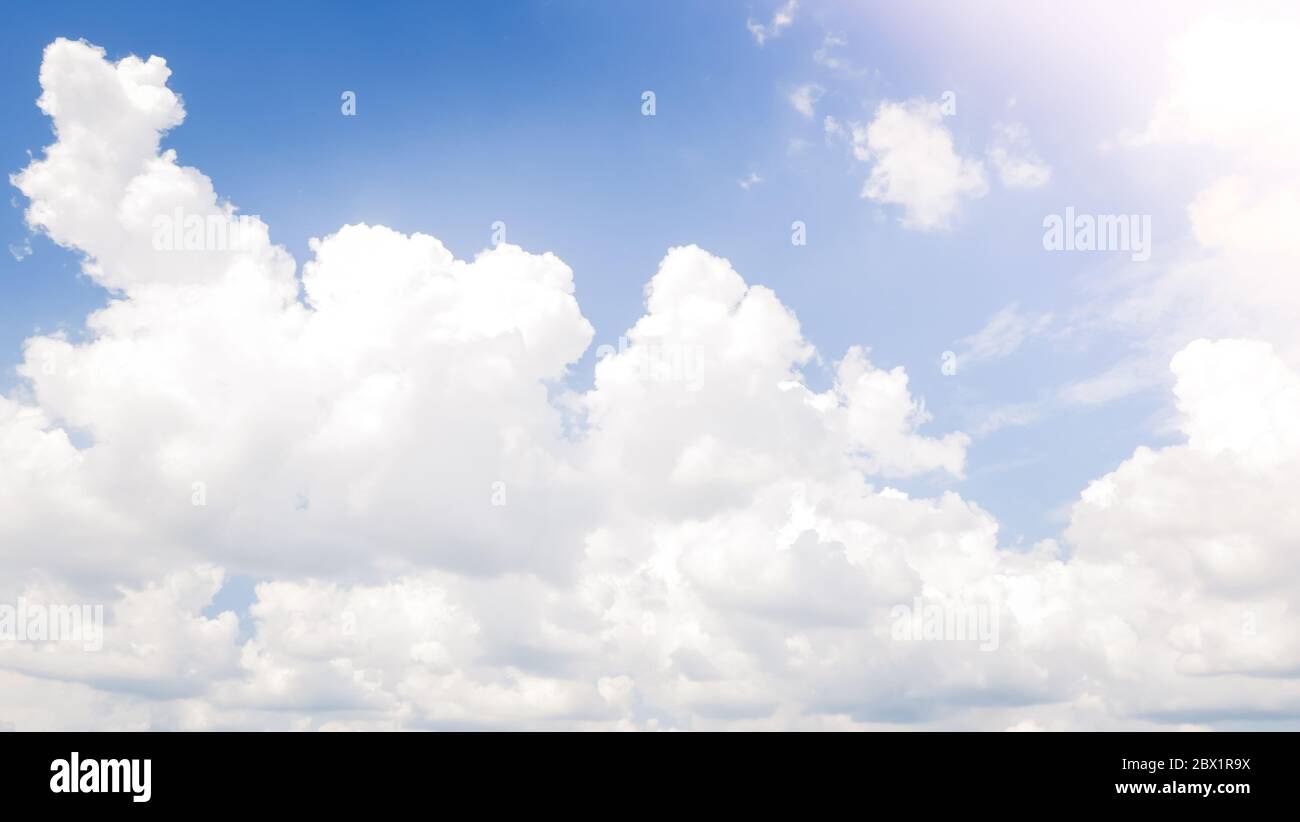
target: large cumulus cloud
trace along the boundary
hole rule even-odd
[[[459,261],[434,237],[354,224],[316,241],[302,272],[258,220],[244,248],[161,252],[153,245],[155,217],[182,211],[234,222],[238,212],[160,142],[185,116],[162,59],[109,61],[95,46],[59,39],[45,51],[40,106],[53,119],[57,141],[12,180],[28,199],[28,223],[84,256],[86,273],[110,291],[108,305],[88,318],[85,341],[47,334],[26,342],[22,387],[0,402],[0,601],[108,601],[110,616],[102,652],[28,643],[0,645],[7,720],[20,727],[859,727],[903,723],[989,727],[1137,725],[1300,712],[1296,691],[1294,512],[1283,489],[1297,474],[1296,374],[1265,343],[1196,341],[1173,360],[1186,443],[1136,454],[1084,492],[1063,539],[1018,552],[1000,548],[995,518],[953,492],[921,499],[890,486],[912,476],[963,476],[968,437],[936,427],[902,370],[877,368],[864,347],[842,353],[829,389],[810,389],[801,369],[817,354],[774,291],[747,283],[726,261],[693,246],[670,249],[646,286],[646,307],[621,349],[601,353],[590,390],[565,387],[594,334],[574,298],[574,273],[557,257],[503,245]],[[974,601],[999,609],[997,650],[969,642],[901,642],[890,633],[897,606]],[[211,603],[232,576],[258,579],[247,613],[214,613]]]

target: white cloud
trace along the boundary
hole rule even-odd
[[[83,642],[5,642],[0,645],[0,667],[34,678],[81,683],[104,690],[162,699],[193,696],[205,691],[209,683],[238,673],[237,618],[230,611],[210,618],[199,613],[222,585],[222,572],[208,566],[168,573],[163,579],[135,588],[122,587],[115,595],[111,624],[104,627],[106,635],[111,632],[112,642],[105,641],[103,650],[85,652]],[[13,601],[36,604],[77,602],[75,593],[65,585],[47,582],[27,584]]]
[[[770,22],[765,25],[755,21],[751,18],[747,20],[747,28],[759,46],[763,46],[767,40],[776,38],[793,23],[799,0],[788,0],[775,11]]]
[[[1067,536],[1087,561],[1126,569],[1124,583],[1111,593],[1118,609],[1128,608],[1136,630],[1131,653],[1115,663],[1148,672],[1147,688],[1132,695],[1140,710],[1191,713],[1213,711],[1234,703],[1242,716],[1279,708],[1295,713],[1300,699],[1287,679],[1267,679],[1300,671],[1300,638],[1293,609],[1300,572],[1292,546],[1297,514],[1284,477],[1300,477],[1300,376],[1285,366],[1267,344],[1241,340],[1198,341],[1187,346],[1171,362],[1186,443],[1157,450],[1141,448],[1115,471],[1092,483],[1075,506]],[[1196,684],[1160,699],[1161,689],[1171,682]],[[1215,673],[1221,678],[1195,679]]]
[[[1154,372],[1154,364],[1146,357],[1133,357],[1122,361],[1099,374],[1070,382],[1060,388],[1057,393],[1058,401],[1068,406],[1093,406],[1102,405],[1133,394],[1138,391],[1161,384]]]
[[[873,120],[869,124],[845,123],[828,114],[822,122],[827,139],[848,141],[855,159],[871,166],[861,197],[903,207],[902,225],[922,232],[949,228],[964,199],[978,199],[989,191],[984,165],[977,159],[961,156],[956,150],[952,134],[944,123],[944,104],[917,99],[905,102],[885,101],[878,106]],[[1051,169],[1031,150],[1026,129],[1021,124],[998,124],[987,155],[1004,187],[1020,189],[1040,187],[1050,180]],[[811,118],[815,100],[796,100],[805,87],[800,87],[790,99],[797,109]]]
[[[822,43],[814,53],[813,58],[816,63],[830,69],[854,73],[858,73],[851,63],[837,53],[838,50],[847,46],[847,39],[841,34],[828,32],[824,37]]]
[[[1018,305],[1013,303],[997,311],[979,331],[958,341],[957,361],[963,366],[1004,357],[1016,351],[1027,338],[1041,334],[1053,320],[1051,314],[1025,314],[1020,311]]]
[[[1284,272],[1294,270],[1298,259],[1288,226],[1296,222],[1294,143],[1300,131],[1300,105],[1285,87],[1294,73],[1296,22],[1284,19],[1246,21],[1211,19],[1193,23],[1171,48],[1173,84],[1132,146],[1189,145],[1214,149],[1197,155],[1187,172],[1205,180],[1187,210],[1198,247],[1181,251],[1158,273],[1102,309],[1112,323],[1135,328],[1147,350],[1093,381],[1069,387],[1065,396],[1082,402],[1103,401],[1151,382],[1144,366],[1162,351],[1177,351],[1171,362],[1182,443],[1162,449],[1140,448],[1117,469],[1090,484],[1074,507],[1066,537],[1090,564],[1123,568],[1109,594],[1111,611],[1125,616],[1133,631],[1130,642],[1110,654],[1109,671],[1140,677],[1145,686],[1124,696],[1125,709],[1169,722],[1226,714],[1244,721],[1296,715],[1300,708],[1294,684],[1300,656],[1294,608],[1300,571],[1295,562],[1296,507],[1285,490],[1300,476],[1300,375],[1300,336],[1294,332],[1300,291]],[[1195,339],[1208,333],[1263,339]]]
[[[1162,143],[1207,143],[1223,148],[1294,156],[1294,146],[1300,139],[1300,112],[1290,79],[1300,73],[1300,57],[1293,48],[1300,26],[1294,19],[1233,19],[1211,17],[1194,22],[1169,48],[1174,80],[1170,93],[1159,102],[1143,132],[1128,141],[1133,144]]]
[[[989,160],[997,170],[1002,184],[1010,188],[1035,188],[1043,186],[1050,180],[1051,170],[1031,149],[1027,129],[1020,123],[996,124],[994,140],[988,151]]]
[[[919,100],[904,103],[885,101],[877,108],[874,119],[865,128],[853,126],[852,139],[855,156],[872,166],[861,195],[876,202],[901,206],[903,210],[901,221],[905,227],[925,231],[948,228],[963,199],[982,197],[987,191],[986,175],[980,161],[961,157],[955,150],[952,136],[944,124],[940,104]]]
[[[1195,337],[1250,337],[1268,341],[1289,366],[1300,367],[1300,334],[1296,334],[1294,317],[1300,314],[1300,286],[1291,274],[1300,264],[1300,246],[1291,227],[1300,221],[1300,169],[1294,147],[1300,128],[1300,101],[1285,89],[1296,55],[1292,45],[1300,27],[1293,14],[1254,19],[1209,18],[1192,23],[1170,46],[1170,89],[1152,104],[1152,113],[1138,135],[1125,140],[1138,157],[1173,158],[1174,171],[1199,188],[1186,207],[1193,243],[1167,246],[1160,267],[1135,277],[1130,271],[1119,272],[1112,287],[1118,295],[1097,304],[1097,321],[1107,334],[1126,333],[1133,336],[1134,362],[1118,365],[1112,389],[1096,396],[1123,395],[1122,371],[1149,371],[1151,363],[1164,361]]]
[[[857,346],[839,358],[831,387],[813,391],[802,370],[817,354],[773,290],[748,283],[726,261],[692,245],[669,250],[646,288],[644,313],[626,333],[628,345],[599,359],[590,389],[564,393],[561,382],[594,335],[574,297],[574,273],[558,258],[505,245],[458,261],[433,237],[356,224],[315,242],[301,276],[264,227],[248,252],[158,252],[150,245],[152,216],[175,209],[230,216],[205,176],[158,149],[158,135],[183,117],[162,60],[110,62],[88,45],[58,40],[45,54],[42,101],[55,120],[58,142],[17,176],[33,227],[86,255],[86,272],[117,295],[90,318],[85,342],[47,334],[26,343],[22,391],[0,401],[0,601],[104,601],[112,615],[100,656],[11,644],[0,649],[0,686],[18,728],[777,727],[1147,727],[1188,717],[1300,712],[1286,672],[1296,661],[1293,481],[1298,469],[1296,374],[1265,345],[1241,341],[1191,344],[1173,363],[1187,444],[1138,452],[1083,493],[1067,532],[1071,556],[1047,541],[1026,552],[999,549],[997,520],[953,491],[919,499],[885,484],[899,478],[964,475],[969,437],[939,431],[901,368],[880,368]],[[1002,607],[999,650],[987,654],[971,643],[893,641],[889,614],[902,602],[954,603],[969,595]],[[903,109],[863,145],[898,186],[910,154],[897,139],[918,129],[928,155],[958,159],[928,116]],[[249,613],[211,613],[225,577],[259,579]],[[934,193],[905,207],[934,221],[952,208]],[[1018,337],[1004,328],[987,334],[985,351],[1004,352]],[[1258,617],[1249,641],[1229,633],[1245,611]]]
[[[847,133],[844,125],[831,115],[826,115],[823,120],[824,130],[827,137],[844,137]]]
[[[755,172],[751,172],[748,176],[738,181],[738,185],[745,190],[749,190],[764,181],[762,177]]]
[[[1247,257],[1276,256],[1300,258],[1300,237],[1295,230],[1296,220],[1300,218],[1300,197],[1293,186],[1279,186],[1273,181],[1256,180],[1244,175],[1236,174],[1220,178],[1199,193],[1188,207],[1188,214],[1197,241],[1205,248]]]
[[[1008,404],[981,410],[978,424],[973,427],[973,435],[982,437],[1007,428],[1031,425],[1043,417],[1042,403],[1034,402]]]
[[[423,722],[613,721],[635,701],[607,640],[593,644],[592,632],[621,630],[586,592],[634,582],[624,576],[648,558],[645,536],[691,512],[708,524],[733,515],[759,529],[770,515],[728,513],[757,494],[773,504],[795,476],[818,482],[963,470],[965,437],[921,435],[927,416],[900,369],[878,370],[857,349],[846,355],[836,387],[820,394],[804,387],[799,369],[813,354],[791,314],[768,289],[748,286],[725,262],[694,248],[673,250],[649,285],[646,314],[627,334],[632,347],[599,362],[595,388],[552,405],[547,390],[588,347],[593,333],[573,298],[573,274],[559,259],[504,245],[462,262],[432,237],[355,224],[314,242],[301,276],[259,222],[259,240],[247,251],[157,251],[152,218],[175,210],[232,219],[205,176],[158,149],[158,135],[183,117],[160,58],[111,63],[89,45],[58,40],[41,68],[45,105],[55,119],[58,142],[14,179],[27,198],[33,227],[84,253],[88,274],[120,295],[89,319],[86,342],[53,335],[29,339],[22,367],[27,399],[0,399],[4,539],[7,597],[20,595],[27,567],[83,583],[69,597],[95,597],[123,616],[146,591],[170,591],[199,562],[218,575],[180,600],[148,599],[208,637],[194,648],[219,668],[185,666],[182,651],[148,638],[160,657],[132,663],[139,641],[117,626],[97,664],[34,669],[25,653],[7,658],[8,670],[118,690],[135,664],[129,703],[147,706],[167,670],[191,671],[171,688],[191,699],[184,715],[153,705],[146,712],[156,723],[239,723],[263,707],[300,720],[299,704]],[[383,599],[443,597],[458,636],[475,630],[480,644],[458,644],[422,627],[422,647],[407,649],[401,613],[365,615],[375,574],[393,579]],[[316,604],[320,598],[348,603],[398,656],[317,664],[340,606]],[[219,586],[220,569],[264,579],[251,615],[254,638],[240,647],[231,615],[200,617]],[[644,371],[644,353],[665,347],[699,352],[697,380]],[[379,694],[368,685],[385,670],[399,687]],[[118,134],[121,150],[108,150],[94,134]],[[94,445],[78,448],[65,432],[74,428]],[[745,425],[728,419],[740,404],[749,408]],[[554,666],[575,655],[583,662],[566,673]],[[439,709],[455,696],[463,710]],[[68,189],[82,175],[96,184]]]
[[[797,87],[790,93],[788,100],[794,109],[806,118],[811,119],[815,113],[814,108],[817,102],[823,95],[825,91],[820,85],[809,83]]]

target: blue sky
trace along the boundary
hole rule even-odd
[[[769,285],[794,312],[828,363],[853,344],[869,346],[876,365],[904,368],[934,417],[931,432],[969,428],[988,407],[1032,401],[1068,381],[1098,373],[1126,354],[1124,340],[1031,341],[1005,359],[946,378],[938,358],[1005,306],[1062,317],[1083,297],[1080,281],[1111,261],[1041,252],[1041,219],[1064,208],[1155,214],[1160,243],[1186,231],[1180,213],[1164,206],[1186,198],[1130,160],[1108,162],[1095,151],[1114,123],[1141,123],[1141,98],[1101,93],[1108,78],[1079,72],[1069,53],[1011,30],[1008,49],[987,49],[980,33],[931,7],[828,3],[760,47],[743,24],[771,13],[762,3],[534,3],[382,4],[361,14],[344,4],[318,4],[306,16],[292,6],[221,4],[178,18],[165,4],[61,5],[35,17],[6,12],[0,108],[5,123],[0,152],[12,172],[49,139],[48,120],[34,107],[40,51],[56,36],[81,37],[106,48],[110,56],[164,54],[190,114],[164,143],[205,172],[244,213],[260,215],[301,264],[308,257],[307,240],[356,221],[433,234],[461,257],[486,247],[492,222],[506,221],[509,240],[533,251],[552,250],[574,268],[579,300],[598,337],[572,378],[577,386],[588,384],[595,345],[612,344],[642,311],[642,287],[669,246],[694,243],[729,259],[749,282]],[[965,208],[947,232],[902,230],[896,211],[858,197],[864,170],[824,137],[821,116],[866,121],[881,99],[936,98],[954,91],[959,109],[950,124],[958,152],[980,154],[993,124],[1011,117],[1026,126],[1054,174],[1049,185],[1029,192],[994,189]],[[1151,424],[1165,398],[1140,394],[1100,408],[1074,409],[976,440],[961,492],[1000,517],[1008,544],[1055,535],[1061,510],[1087,482],[1143,442],[1160,441]],[[32,244],[29,258],[0,257],[0,359],[5,387],[13,387],[23,341],[34,329],[77,328],[106,293],[78,273],[76,257],[26,230],[20,208],[11,208],[3,228],[6,245]],[[791,90],[807,82],[825,88],[814,118],[803,118],[787,101]],[[833,50],[850,68],[830,69],[813,59],[829,33],[845,41]],[[357,92],[358,117],[339,116],[342,90]],[[794,219],[809,226],[806,247],[788,242]],[[656,92],[656,116],[640,115],[642,91]],[[813,365],[807,379],[824,386],[827,374]],[[737,183],[754,173],[763,181],[746,190]],[[1008,20],[1007,8],[992,8],[990,18]]]

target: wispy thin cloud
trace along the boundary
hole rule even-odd
[[[798,5],[797,0],[790,0],[776,10],[771,21],[765,25],[755,21],[751,18],[747,20],[747,27],[758,45],[762,46],[769,40],[777,37],[794,22],[794,18]]]
[[[996,170],[1003,185],[1009,188],[1036,188],[1046,184],[1051,179],[1051,168],[1032,150],[1027,129],[1021,123],[1000,123],[995,126],[995,137],[987,153],[989,160]]]
[[[1007,356],[1015,351],[1030,337],[1040,334],[1050,325],[1053,316],[1049,313],[1029,314],[1021,312],[1017,303],[1011,303],[994,314],[979,331],[958,341],[958,361],[962,367]]]

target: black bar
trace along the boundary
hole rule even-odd
[[[1034,808],[1050,816],[1091,808],[1139,808],[1144,812],[1235,814],[1247,808],[1290,807],[1294,782],[1296,737],[1290,733],[953,733],[588,735],[540,733],[425,734],[161,733],[119,734],[45,733],[0,735],[0,771],[7,800],[52,809],[116,808],[130,812],[185,810],[221,811],[394,808],[400,802],[434,815],[494,813],[508,807],[534,812],[570,812],[584,806],[611,814],[664,805],[673,813],[701,804],[724,809],[790,803],[791,810],[879,815],[897,803],[926,810],[1003,811]],[[149,762],[149,800],[138,802],[129,790],[116,793],[52,792],[50,783],[75,751],[81,767],[103,774],[103,760]],[[1124,785],[1152,785],[1154,793],[1120,793]],[[1208,797],[1185,786],[1211,785]]]

